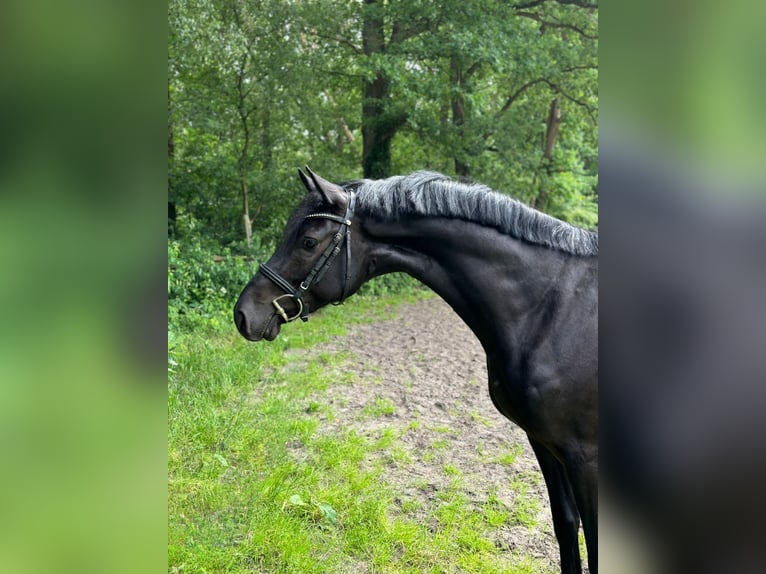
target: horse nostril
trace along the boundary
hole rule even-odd
[[[235,324],[237,328],[241,334],[246,335],[247,333],[247,320],[244,312],[239,309],[235,309],[234,316],[235,314]]]

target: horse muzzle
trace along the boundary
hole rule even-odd
[[[279,333],[283,319],[282,314],[277,312],[269,306],[263,305],[257,305],[243,294],[235,305],[233,313],[234,317],[234,322],[240,334],[246,339],[253,342],[259,341],[265,339],[270,341],[275,339]]]

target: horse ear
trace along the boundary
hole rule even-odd
[[[298,170],[299,175],[308,193],[314,193],[318,192],[317,188],[311,180],[305,175],[301,169]]]
[[[324,198],[329,204],[339,206],[345,207],[348,200],[348,196],[344,189],[338,185],[330,182],[315,173],[306,165],[306,169],[316,190],[319,191]]]

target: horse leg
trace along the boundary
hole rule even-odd
[[[564,466],[553,456],[547,448],[530,437],[529,440],[540,465],[548,491],[555,534],[559,545],[561,570],[562,574],[582,574],[578,543],[579,517],[574,494]]]
[[[598,481],[597,462],[593,460],[583,460],[578,458],[568,460],[567,469],[572,484],[577,505],[583,525],[588,556],[588,565],[591,574],[598,574]]]

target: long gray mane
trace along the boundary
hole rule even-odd
[[[359,208],[371,214],[395,220],[404,215],[434,216],[460,219],[495,228],[513,237],[554,249],[585,256],[598,254],[598,233],[578,228],[531,208],[508,196],[500,194],[481,184],[466,184],[458,182],[436,172],[418,171],[406,176],[396,176],[381,180],[361,180],[356,187]]]

